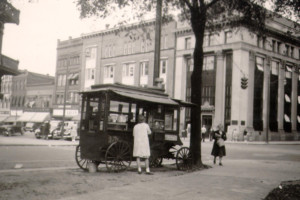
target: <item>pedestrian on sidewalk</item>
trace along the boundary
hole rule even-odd
[[[149,126],[146,122],[145,124],[145,118],[143,115],[139,115],[138,120],[138,124],[135,125],[133,131],[134,141],[133,152],[133,156],[136,157],[138,169],[138,173],[141,174],[142,172],[141,163],[141,159],[145,159],[146,173],[146,174],[151,175],[149,164],[150,150],[149,140],[148,135],[152,134]]]
[[[214,164],[216,164],[216,157],[219,157],[219,165],[222,166],[223,166],[222,162],[222,159],[225,155],[226,157],[226,151],[224,141],[227,139],[226,134],[223,130],[223,125],[221,124],[220,123],[217,127],[218,130],[214,131],[212,136],[214,140],[213,146],[212,150],[211,155],[214,156]]]
[[[44,139],[48,140],[48,136],[50,132],[50,125],[49,121],[46,121],[43,127],[44,131],[43,129]]]
[[[204,124],[201,129],[202,137],[202,141],[205,142],[205,135],[207,130]]]

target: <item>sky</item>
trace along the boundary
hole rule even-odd
[[[19,69],[25,69],[29,71],[44,74],[55,75],[56,53],[57,43],[58,39],[62,41],[67,40],[70,36],[74,38],[79,37],[83,33],[88,33],[101,30],[105,27],[105,24],[98,22],[102,20],[88,19],[80,20],[80,13],[73,0],[31,0],[30,4],[28,0],[10,0],[11,4],[20,11],[20,21],[19,25],[13,24],[5,24],[4,31],[2,51],[3,54],[11,58],[19,61]]]

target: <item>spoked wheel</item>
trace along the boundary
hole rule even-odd
[[[84,159],[81,158],[81,149],[79,144],[76,148],[75,159],[78,166],[82,169],[86,171],[88,170],[88,162],[90,162],[90,160]]]
[[[163,158],[162,157],[150,156],[149,160],[150,164],[150,167],[160,167],[162,164]]]
[[[132,159],[131,153],[132,155],[131,149],[128,143],[126,142],[121,141],[117,141],[117,142],[112,143],[108,148],[106,152],[105,158],[106,166],[109,172],[116,172],[125,171],[128,167],[129,169]]]
[[[179,170],[183,170],[184,171],[188,170],[192,168],[192,156],[189,148],[187,147],[183,147],[181,148],[177,151],[176,160],[177,169]]]

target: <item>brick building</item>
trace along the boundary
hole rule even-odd
[[[83,51],[83,43],[81,38],[70,38],[65,41],[58,40],[57,53],[56,75],[54,91],[53,96],[53,117],[58,119],[62,119],[64,115],[67,119],[71,119],[78,116],[80,108],[79,101],[80,101],[78,92],[80,91],[80,82],[82,74],[81,70]]]

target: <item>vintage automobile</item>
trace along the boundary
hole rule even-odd
[[[23,135],[24,133],[24,131],[22,125],[20,123],[12,122],[5,122],[2,126],[1,124],[1,128],[0,130],[3,135],[8,136],[12,136],[18,134]]]
[[[25,131],[31,132],[35,132],[36,129],[40,127],[39,126],[42,124],[40,123],[27,122],[24,128]]]

